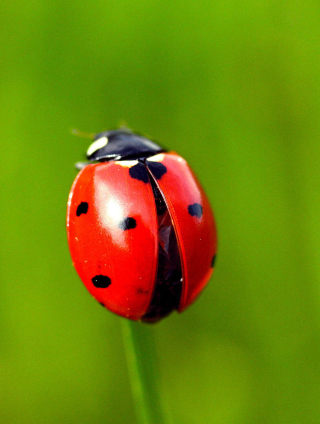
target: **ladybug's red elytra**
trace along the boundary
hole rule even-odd
[[[175,310],[181,312],[193,302],[206,285],[212,275],[217,247],[217,238],[215,221],[209,202],[199,182],[185,160],[174,152],[167,152],[151,140],[126,130],[120,129],[97,134],[87,152],[89,163],[76,166],[81,169],[72,186],[69,196],[67,214],[67,231],[70,250],[73,263],[81,279],[91,294],[104,306],[111,311],[126,318],[148,322],[156,322]]]

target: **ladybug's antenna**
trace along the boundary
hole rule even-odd
[[[88,139],[93,140],[95,135],[94,133],[88,133],[81,131],[77,129],[72,129],[71,132],[74,135],[81,138],[85,138]]]

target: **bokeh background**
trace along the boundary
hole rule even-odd
[[[215,209],[219,232],[219,251],[215,276],[198,302],[182,315],[175,314],[150,329],[156,338],[164,396],[175,424],[315,424],[320,422],[320,221],[319,173],[320,157],[320,9],[317,0],[274,1],[192,0],[94,0],[16,1],[2,0],[0,8],[0,138],[1,142],[0,343],[0,422],[7,424],[136,423],[121,334],[121,319],[100,307],[87,293],[72,267],[66,240],[65,217],[68,192],[76,173],[74,162],[82,160],[89,141],[70,135],[72,127],[92,133],[119,127],[122,123],[159,141],[184,156],[197,173]]]

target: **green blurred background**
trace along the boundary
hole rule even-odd
[[[121,319],[100,307],[88,294],[73,269],[66,242],[65,217],[68,192],[76,173],[74,163],[82,159],[89,142],[70,135],[71,127],[92,133],[115,128],[124,122],[133,129],[157,139],[186,158],[201,179],[215,210],[219,231],[219,252],[215,276],[198,302],[182,315],[174,314],[152,328],[158,349],[164,394],[175,424],[271,424],[320,423],[320,245],[320,213],[319,178],[320,152],[320,6],[316,0],[273,1],[168,0],[20,1],[3,0],[0,9],[0,111],[1,159],[0,336],[0,422],[7,424],[136,423],[121,335]]]

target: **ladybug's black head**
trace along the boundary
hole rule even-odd
[[[164,151],[160,146],[146,138],[133,133],[128,130],[121,129],[119,130],[115,130],[103,132],[96,134],[94,138],[95,141],[91,144],[87,152],[87,159],[94,161],[103,161],[127,159],[134,159],[152,156]]]

